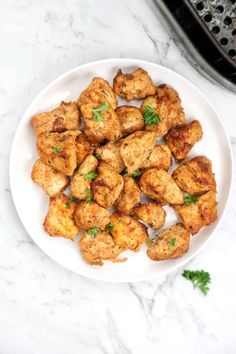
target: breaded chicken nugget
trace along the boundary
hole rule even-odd
[[[139,108],[138,108],[134,106],[129,106],[123,105],[125,106],[121,106],[116,109],[116,113],[120,122],[121,128],[122,136],[125,136],[130,134],[138,130],[142,130],[144,126],[144,121],[143,116]]]
[[[129,216],[121,213],[114,213],[111,217],[111,221],[110,221],[113,226],[111,233],[114,239],[116,244],[124,249],[124,250],[129,249],[136,252],[140,249],[142,243],[145,242],[148,236],[147,232],[147,228],[141,223]]]
[[[199,121],[195,120],[194,120],[188,124],[185,124],[181,125],[171,128],[165,137],[167,144],[170,149],[176,160],[181,160],[185,158],[188,153],[192,148],[194,144],[201,140],[203,134],[201,125]]]
[[[217,211],[216,192],[210,191],[198,197],[196,203],[192,203],[188,205],[177,205],[173,207],[178,213],[186,229],[192,234],[198,233],[201,228],[210,224],[217,219]]]
[[[204,156],[197,156],[185,162],[185,163],[174,170],[172,176],[180,188],[184,191],[192,195],[197,194],[203,193],[209,191],[209,190],[216,191],[216,184],[214,175],[212,172],[212,164],[210,160]]]
[[[157,87],[155,95],[147,97],[142,103],[141,110],[144,114],[144,118],[150,110],[159,117],[160,121],[152,125],[148,125],[152,123],[148,120],[143,119],[147,122],[146,126],[146,130],[150,130],[155,131],[157,137],[161,137],[165,135],[171,127],[185,123],[186,120],[185,116],[178,93],[172,88],[164,84]]]
[[[79,110],[76,102],[61,102],[60,106],[50,112],[46,112],[40,113],[32,117],[31,123],[35,131],[36,137],[43,133],[56,132],[63,132],[67,130],[78,130],[80,125]]]
[[[81,131],[67,131],[63,133],[49,133],[41,134],[38,138],[37,145],[37,149],[41,160],[48,165],[54,168],[62,173],[66,175],[72,175],[77,165],[75,142],[76,137]]]
[[[123,140],[120,140],[116,142],[111,142],[97,148],[96,151],[96,156],[98,156],[99,160],[99,166],[101,167],[105,167],[109,169],[112,169],[119,173],[123,170],[124,170],[125,166],[122,158],[120,152],[120,148],[122,141]]]
[[[88,155],[79,167],[77,172],[74,175],[71,182],[70,186],[71,190],[71,194],[76,198],[81,200],[85,200],[90,196],[91,192],[91,181],[96,177],[96,173],[94,173],[97,167],[98,163],[97,159],[92,155]]]
[[[88,137],[83,133],[82,133],[77,136],[75,141],[76,147],[77,164],[79,165],[84,161],[85,157],[91,154],[93,154],[95,147],[88,139]]]
[[[96,227],[101,229],[105,229],[105,227],[110,221],[110,214],[108,210],[102,207],[95,202],[85,203],[87,202],[81,201],[83,202],[79,202],[75,211],[74,216],[75,222],[79,229],[83,229],[87,230]]]
[[[157,144],[153,149],[151,153],[148,158],[144,161],[140,167],[141,169],[145,169],[156,168],[161,169],[168,170],[172,164],[172,155],[170,150],[167,145],[163,144],[161,145]]]
[[[190,235],[188,231],[184,228],[182,224],[178,223],[173,225],[170,227],[162,231],[158,234],[156,239],[148,242],[147,254],[150,259],[157,261],[172,259],[178,258],[188,251],[189,247]]]
[[[125,214],[129,214],[132,210],[140,201],[141,191],[133,177],[126,176],[124,178],[123,176],[124,184],[123,188],[119,196],[114,205],[117,211],[125,213]]]
[[[108,169],[104,167],[98,167],[98,174],[96,178],[94,180],[91,185],[95,201],[100,205],[104,207],[104,208],[108,208],[112,206],[119,196],[122,190],[124,183],[122,176],[119,175],[116,171]]]
[[[128,174],[135,172],[144,163],[151,153],[155,145],[156,141],[155,134],[148,132],[138,131],[123,139],[120,149],[121,156],[123,160],[125,165],[127,168]]]
[[[84,119],[85,127],[84,131],[90,139],[98,142],[102,142],[104,140],[112,141],[118,139],[121,135],[121,129],[119,120],[114,110],[116,109],[117,105],[117,101],[112,89],[107,81],[97,77],[92,80],[90,85],[81,94],[78,100],[78,104],[83,115]]]
[[[108,232],[104,231],[99,231],[94,235],[90,234],[86,231],[81,237],[79,243],[81,254],[84,260],[89,264],[102,266],[104,260],[108,260],[114,262],[122,262],[127,259],[121,259],[117,258],[122,251],[124,251],[120,247],[116,245],[112,237]]]
[[[142,191],[149,197],[163,204],[183,204],[183,193],[175,182],[173,178],[164,170],[153,169],[149,169],[143,173],[139,181],[139,185]]]
[[[163,226],[165,222],[166,213],[164,209],[159,205],[155,203],[151,202],[150,202],[146,204],[141,204],[141,205],[134,208],[134,215],[145,223],[150,225],[154,230]]]
[[[37,160],[33,167],[31,175],[33,181],[39,186],[51,197],[58,195],[60,193],[66,188],[70,181],[69,177],[49,166],[39,159],[40,160]]]
[[[46,232],[51,236],[61,236],[66,238],[71,239],[75,238],[79,231],[79,230],[74,221],[74,214],[76,203],[71,200],[68,196],[62,194],[55,197],[50,198],[49,210],[44,222],[44,227]]]
[[[119,96],[127,101],[130,101],[134,99],[140,99],[144,98],[149,95],[153,95],[155,92],[155,87],[150,77],[146,71],[141,68],[137,68],[133,73],[123,74],[121,69],[119,69],[113,81],[113,88],[115,93]]]

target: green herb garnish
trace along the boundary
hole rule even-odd
[[[211,278],[209,273],[202,270],[201,271],[195,270],[197,271],[185,270],[184,271],[182,274],[182,276],[189,280],[193,283],[193,288],[194,288],[198,287],[203,294],[205,295],[208,293],[209,289],[208,284],[211,283]]]
[[[133,172],[134,173],[129,174],[126,172],[122,173],[122,177],[123,176],[126,177],[124,176],[134,177],[134,178],[138,177],[143,173],[141,171],[137,170]]]
[[[101,159],[101,155],[96,153],[95,151],[94,155],[96,159],[100,160]]]
[[[88,192],[88,196],[85,201],[87,202],[85,203],[91,203],[89,202],[93,201],[94,198],[93,195],[91,188],[88,188],[86,191]]]
[[[109,109],[109,106],[106,104],[102,104],[102,105],[94,109],[92,109],[93,115],[93,120],[97,122],[101,121],[104,117],[104,113],[101,113]]]
[[[196,204],[198,201],[198,197],[193,195],[188,195],[188,196],[184,198],[184,205],[190,205],[192,203]]]
[[[54,147],[53,148],[53,152],[56,154],[60,152],[60,147],[56,146]]]
[[[93,171],[90,172],[84,175],[84,178],[89,181],[92,181],[97,175],[97,173]]]
[[[105,230],[110,231],[112,231],[114,226],[113,224],[107,224],[105,228]]]
[[[152,126],[161,121],[160,117],[159,117],[151,106],[147,105],[143,113],[144,119],[145,124]]]
[[[173,238],[169,241],[168,245],[168,249],[170,249],[176,245],[176,238]]]
[[[65,201],[66,208],[70,208],[71,202],[78,202],[78,199],[73,196],[70,196],[68,201],[66,203]]]
[[[97,234],[97,231],[98,233],[101,229],[99,227],[95,227],[90,229],[86,232],[91,236],[92,236],[96,234]]]

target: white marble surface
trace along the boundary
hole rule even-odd
[[[236,96],[229,92],[209,82],[191,67],[181,54],[172,39],[168,29],[163,28],[158,11],[154,12],[152,1],[136,0],[55,0],[0,0],[0,139],[1,143],[0,162],[0,354],[66,354],[70,353],[97,354],[159,353],[204,354],[236,353],[236,316],[235,283],[236,277],[235,254],[236,245],[235,228],[236,205],[232,196],[228,210],[219,229],[211,242],[186,268],[209,270],[212,277],[211,290],[206,298],[181,277],[181,270],[154,281],[131,284],[111,284],[94,281],[80,277],[64,269],[45,256],[27,235],[16,214],[9,190],[8,171],[9,153],[14,133],[22,114],[31,101],[45,85],[62,73],[80,64],[103,58],[118,57],[132,57],[153,61],[173,69],[189,79],[207,95],[216,107],[221,116],[230,135],[236,159]],[[233,197],[236,193],[236,181],[234,177]]]

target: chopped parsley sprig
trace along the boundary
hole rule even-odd
[[[93,236],[97,234],[97,231],[98,233],[101,229],[99,227],[95,227],[90,229],[86,232],[91,236]]]
[[[94,200],[93,193],[91,189],[92,188],[88,188],[87,190],[88,194],[88,196],[85,201],[87,202],[85,203],[89,203]]]
[[[84,178],[89,181],[92,181],[97,175],[97,173],[93,171],[90,172],[86,174],[84,174]]]
[[[192,282],[193,286],[193,288],[199,288],[200,291],[205,295],[208,293],[209,289],[208,284],[211,283],[211,278],[209,273],[202,270],[190,271],[192,270],[184,270],[184,272],[182,274],[183,277]]]
[[[194,195],[189,195],[185,197],[184,200],[184,205],[189,205],[193,203],[194,204],[196,204],[198,201],[198,197]]]
[[[78,199],[73,196],[70,196],[67,202],[65,202],[65,204],[66,208],[70,208],[71,202],[78,202]]]
[[[56,155],[57,154],[60,152],[60,147],[56,146],[53,147],[53,151]]]
[[[99,107],[92,109],[93,115],[93,120],[97,122],[101,121],[104,117],[104,113],[103,112],[108,110],[109,109],[109,105],[105,104],[100,105]]]
[[[147,105],[143,113],[145,125],[146,123],[148,126],[152,126],[160,122],[161,120],[159,116],[157,115],[155,111],[151,106]]]
[[[110,231],[112,231],[114,226],[114,225],[110,223],[105,226],[105,230]]]
[[[173,248],[176,244],[176,238],[172,238],[169,242],[168,245],[168,249],[169,249]]]

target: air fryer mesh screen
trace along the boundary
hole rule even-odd
[[[223,51],[230,61],[236,62],[236,0],[189,0],[188,2],[190,3],[193,10],[198,17],[200,17],[202,23],[208,31],[208,35],[212,37],[219,45]]]

